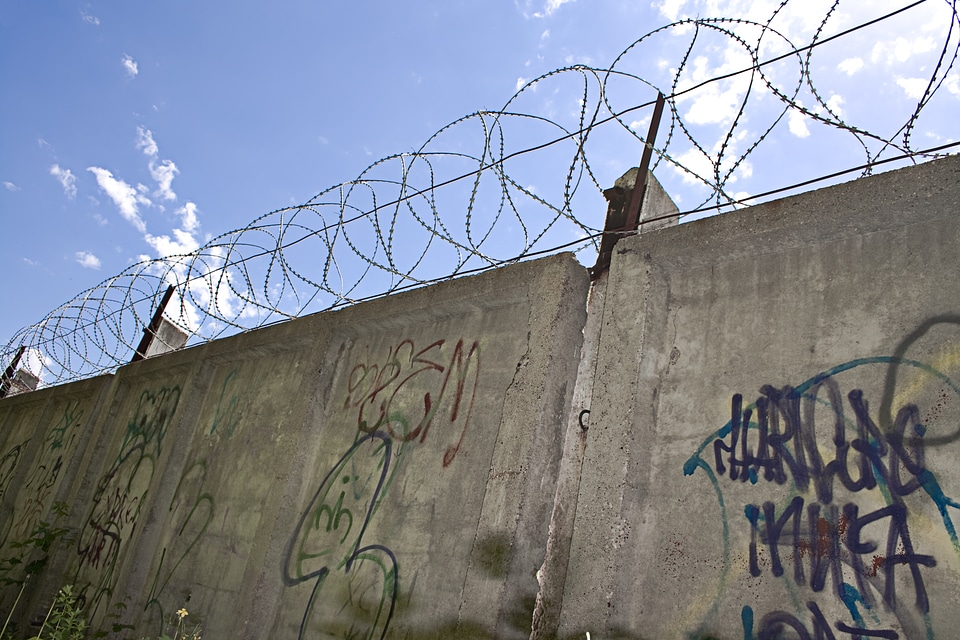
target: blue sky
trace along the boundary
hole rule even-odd
[[[576,130],[584,87],[581,73],[565,73],[525,86],[540,75],[568,65],[608,68],[632,42],[657,28],[688,17],[750,17],[766,22],[780,2],[559,0],[368,2],[302,0],[279,2],[101,2],[0,0],[0,268],[3,274],[0,344],[62,303],[140,260],[192,251],[212,237],[236,229],[273,210],[305,202],[325,188],[353,179],[382,156],[417,151],[437,130],[466,114],[500,109],[522,88],[508,110],[539,115]],[[944,81],[919,120],[911,143],[916,149],[957,140],[960,90],[956,70],[936,63],[946,41],[955,50],[958,30],[945,1],[931,0],[892,20],[816,49],[810,68],[821,103],[806,85],[797,88],[798,66],[790,60],[766,68],[767,78],[812,112],[890,137],[910,118],[933,72]],[[864,162],[864,149],[854,136],[793,110],[745,76],[707,86],[676,100],[677,113],[703,151],[676,135],[669,150],[675,162],[709,177],[712,162],[729,172],[726,193],[742,197]],[[646,133],[650,109],[633,112],[595,132],[588,147],[591,170],[603,188],[639,160],[641,148],[632,132]],[[617,62],[617,69],[643,78],[667,93],[693,34],[689,24],[648,37]],[[519,185],[548,202],[564,201],[562,173],[575,157],[568,144],[519,158],[509,166]],[[680,89],[751,63],[730,40],[703,30],[679,80]],[[806,45],[833,3],[794,0],[781,9],[774,24],[785,39],[767,37],[760,51],[769,56],[786,51],[787,41]],[[675,166],[664,162],[656,174],[683,211],[710,199],[711,190]],[[827,36],[902,6],[908,2],[841,2],[822,32]],[[478,154],[483,143],[474,119],[441,135],[428,149]],[[618,76],[606,88],[611,107],[618,110],[653,99],[654,91],[638,80]],[[520,120],[506,127],[508,152],[552,138],[557,128]],[[577,196],[577,217],[602,227],[603,201],[595,187],[584,185]],[[443,219],[456,219],[468,202],[450,196]],[[437,174],[454,175],[466,166],[450,160]],[[738,118],[738,108],[749,89],[750,109]],[[571,231],[549,236],[557,241],[578,237]],[[597,100],[596,86],[590,86],[587,104]],[[883,146],[867,139],[874,154]],[[736,163],[761,138],[752,154]],[[746,38],[751,27],[736,26]]]

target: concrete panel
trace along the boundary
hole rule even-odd
[[[960,469],[956,464],[960,418],[960,204],[960,159],[955,157],[620,241],[615,250],[609,281],[574,532],[559,631],[561,638],[704,638],[851,638],[864,628],[863,637],[949,638],[960,628],[960,548],[955,525],[960,509]]]
[[[57,494],[70,505],[74,540],[58,549],[47,572],[20,606],[23,621],[45,610],[51,596],[62,584],[75,584],[93,628],[108,631],[115,622],[142,635],[166,632],[173,612],[184,606],[210,637],[277,638],[319,637],[528,638],[537,588],[536,572],[543,560],[586,312],[587,273],[569,254],[528,263],[278,325],[124,366],[102,386],[101,411],[91,412],[82,429],[87,447],[72,447],[72,479]],[[36,427],[63,413],[76,393],[70,385],[0,401],[0,435],[9,447],[30,448]],[[27,468],[17,452],[11,460],[5,508],[21,495]]]
[[[276,561],[265,564],[273,546],[282,544],[274,537],[278,522],[291,512],[289,484],[300,487],[303,462],[298,464],[308,406],[304,399],[315,386],[317,353],[323,351],[330,334],[316,317],[220,341],[150,362],[188,360],[195,366],[185,393],[181,398],[184,413],[171,432],[171,460],[166,464],[165,479],[151,506],[150,521],[161,524],[147,529],[135,548],[123,590],[135,597],[128,624],[158,635],[175,611],[185,606],[191,613],[190,620],[212,636],[241,637],[248,614],[270,619],[281,588]],[[273,578],[258,588],[258,578]]]
[[[336,314],[337,333],[322,364],[311,431],[310,470],[300,495],[298,516],[284,526],[288,537],[282,563],[286,591],[274,624],[262,637],[321,637],[492,638],[527,638],[538,585],[534,576],[543,559],[561,449],[562,428],[572,392],[585,312],[587,273],[567,256],[515,267],[355,307]]]
[[[89,435],[104,397],[108,394],[113,377],[104,376],[49,389],[45,389],[7,398],[0,405],[0,544],[0,580],[18,582],[24,579],[26,564],[41,558],[37,553],[25,555],[31,548],[20,546],[34,536],[42,520],[61,527],[67,521],[57,521],[52,513],[55,502],[65,500],[76,475],[78,461],[82,456],[90,439]],[[19,588],[0,591],[0,608],[7,611],[19,592]],[[30,601],[32,593],[25,593],[24,602]]]

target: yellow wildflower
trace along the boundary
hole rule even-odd
[[[176,614],[179,618],[181,620],[189,614],[185,608],[180,608],[176,613]]]

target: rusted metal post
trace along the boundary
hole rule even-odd
[[[647,176],[652,156],[660,121],[662,117],[665,99],[662,93],[658,93],[658,96],[645,141],[637,178],[631,197],[630,203],[627,212],[627,217],[624,231],[634,231],[638,229],[639,225],[640,211],[647,184]]]
[[[604,195],[608,202],[608,209],[600,248],[596,264],[591,270],[591,278],[595,279],[609,269],[611,255],[614,246],[619,238],[626,233],[638,231],[640,221],[640,211],[646,190],[648,173],[657,134],[665,103],[663,93],[659,93],[644,144],[644,149],[641,159],[636,180],[628,202],[624,198],[625,190],[618,187],[605,190]]]
[[[151,343],[160,327],[164,312],[169,301],[174,291],[174,286],[170,285],[163,296],[153,316],[149,325],[143,330],[144,335],[139,344],[131,360],[131,363],[144,359],[146,353]]]

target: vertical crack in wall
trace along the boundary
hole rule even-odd
[[[590,407],[602,326],[608,272],[604,272],[591,284],[587,305],[587,317],[583,332],[583,343],[571,405],[564,436],[563,451],[543,564],[536,574],[539,587],[532,619],[530,640],[544,640],[556,637],[559,622],[578,500],[581,473],[587,441]]]

